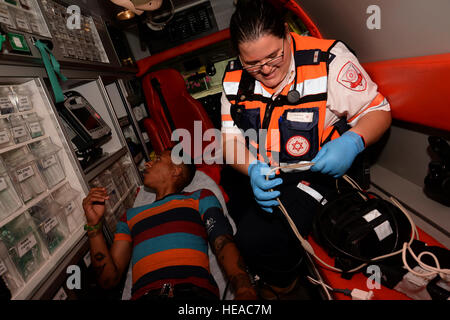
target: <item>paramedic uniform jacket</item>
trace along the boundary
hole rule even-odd
[[[319,39],[291,33],[291,49],[293,53],[288,73],[276,91],[266,87],[243,70],[239,60],[229,61],[223,80],[222,109],[222,133],[244,135],[247,139],[249,150],[257,151],[259,160],[269,162],[273,165],[312,160],[321,147],[327,142],[340,136],[346,129],[355,125],[361,117],[369,112],[377,110],[390,111],[389,103],[377,89],[377,85],[371,80],[354,55],[345,44],[339,41]],[[292,102],[288,101],[288,93],[295,89],[299,94],[300,100]],[[266,129],[267,133],[260,135],[260,129]],[[254,129],[256,135],[248,129]]]

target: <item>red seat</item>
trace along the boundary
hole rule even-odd
[[[194,150],[194,139],[198,140],[195,143],[201,143],[202,151],[213,142],[209,141],[203,141],[203,135],[206,130],[214,128],[213,124],[203,107],[201,103],[192,97],[187,90],[183,77],[177,70],[171,69],[165,69],[146,74],[142,80],[143,88],[150,117],[150,119],[144,119],[144,126],[155,151],[160,151],[174,146],[179,142],[171,140],[172,131],[169,116],[173,122],[174,127],[178,129],[185,129],[189,131],[191,138],[191,152],[190,154],[193,159],[199,159],[203,157]],[[197,169],[204,172],[216,182],[220,187],[220,172],[223,166],[219,164],[207,164],[202,160],[202,164],[196,164]],[[157,91],[152,84],[152,79],[156,79],[160,85],[161,91],[167,106],[168,117],[166,114]],[[201,121],[201,134],[195,132],[194,121]],[[226,202],[229,199],[223,191]]]

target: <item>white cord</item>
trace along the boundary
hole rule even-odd
[[[404,265],[408,271],[417,276],[422,277],[429,277],[434,275],[439,274],[442,279],[446,279],[445,275],[450,275],[450,269],[441,269],[439,262],[437,258],[433,253],[426,251],[421,252],[418,257],[415,254],[410,246],[411,243],[404,243],[402,250],[402,258]],[[426,271],[429,271],[429,273],[419,273],[410,268],[407,262],[406,255],[407,250],[416,261],[420,267]],[[424,263],[421,259],[424,255],[428,255],[432,257],[437,267],[433,267]],[[394,202],[405,215],[410,219],[411,219],[405,208],[395,199],[391,196],[391,201]],[[414,224],[414,233],[419,234],[416,227]]]
[[[325,284],[321,281],[319,281],[315,279],[310,276],[307,276],[307,279],[311,282],[318,285],[322,285],[322,284],[329,290],[333,291],[334,289],[330,286],[326,284]]]

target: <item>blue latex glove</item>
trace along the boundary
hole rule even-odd
[[[248,174],[250,178],[250,181],[256,201],[261,207],[265,211],[271,213],[274,211],[271,207],[279,205],[275,199],[280,195],[280,191],[267,191],[279,185],[283,182],[281,178],[272,179],[275,177],[275,173],[273,173],[269,176],[269,180],[266,180],[266,175],[270,172],[270,167],[266,163],[256,160],[249,165],[248,170]]]
[[[309,169],[312,171],[332,175],[335,179],[345,174],[352,164],[357,155],[364,150],[364,143],[361,137],[357,133],[350,131],[346,131],[342,136],[327,143],[320,149],[315,158],[310,161],[316,163]]]

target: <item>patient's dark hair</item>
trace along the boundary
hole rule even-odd
[[[196,167],[194,163],[194,160],[189,156],[190,160],[189,163],[183,163],[179,165],[184,167],[183,168],[181,176],[177,181],[176,183],[177,193],[182,192],[184,188],[188,186],[192,181],[195,175],[196,171]],[[180,156],[183,160],[184,156],[184,149],[182,149],[180,153]],[[171,152],[173,148],[168,148]]]
[[[230,23],[230,36],[232,45],[238,54],[239,52],[238,45],[243,42],[256,40],[260,38],[261,36],[269,34],[281,38],[285,38],[285,21],[283,12],[279,9],[275,7],[267,0],[239,0],[236,5],[236,9],[231,18]]]

